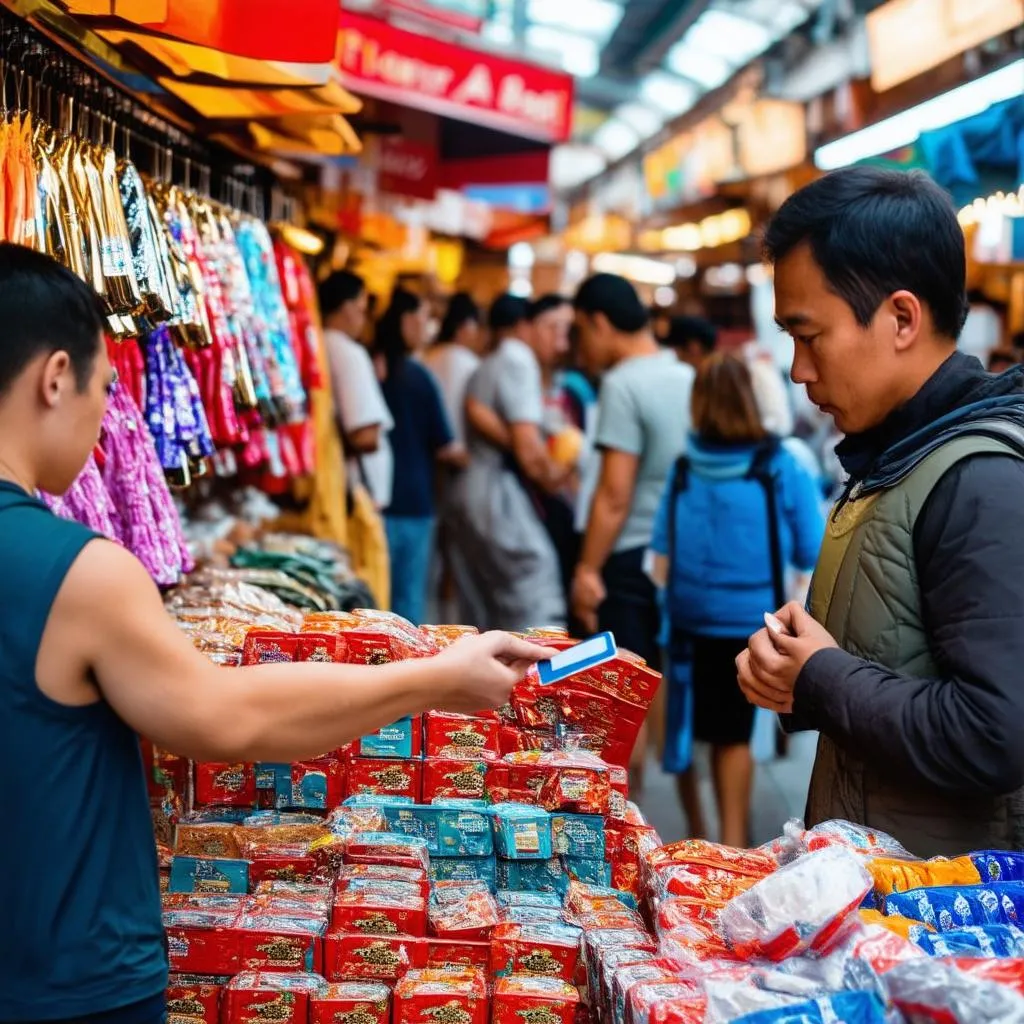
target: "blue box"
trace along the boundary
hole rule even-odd
[[[498,888],[538,892],[555,892],[563,895],[567,890],[569,880],[558,857],[545,860],[512,860],[498,859],[497,864],[497,872]]]
[[[249,887],[249,864],[246,860],[185,856],[172,857],[170,878],[168,891],[174,893],[218,893],[247,894]]]
[[[451,857],[431,859],[428,871],[430,880],[435,882],[446,881],[468,882],[473,881],[485,881],[492,892],[496,890],[496,863],[494,857]]]
[[[413,757],[414,741],[413,733],[414,723],[412,718],[406,717],[382,728],[375,733],[364,736],[359,740],[359,755],[367,757],[380,757],[409,758]]]
[[[545,809],[536,806],[518,803],[497,803],[491,809],[495,851],[499,857],[510,860],[549,860],[553,855],[551,816]]]
[[[507,907],[527,907],[562,908],[562,901],[558,895],[550,891],[540,892],[523,891],[500,889],[495,896],[499,906]]]
[[[604,818],[599,815],[556,813],[552,817],[552,828],[554,851],[557,855],[598,860],[605,859],[605,841]]]
[[[373,807],[386,808],[392,806],[406,806],[414,804],[415,800],[411,797],[394,795],[365,793],[351,795],[343,801],[343,806],[350,807]]]
[[[580,858],[574,857],[562,857],[562,861],[565,869],[570,878],[589,884],[607,887],[611,885],[611,866],[603,859]]]

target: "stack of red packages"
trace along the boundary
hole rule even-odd
[[[449,1024],[489,1024],[489,1005],[487,979],[482,971],[471,968],[441,970],[429,968],[410,970],[394,987],[393,1024],[419,1024],[427,1020]]]
[[[309,1024],[390,1024],[391,1012],[391,991],[386,985],[372,982],[330,983],[312,996],[309,1011]]]
[[[274,1021],[283,1024],[308,1024],[312,997],[324,990],[325,982],[320,976],[302,973],[283,974],[246,971],[233,977],[224,990],[222,1017],[223,1024],[249,1024],[253,1021]]]
[[[520,974],[545,976],[559,978],[567,982],[574,982],[579,975],[582,929],[565,923],[537,922],[528,924],[512,923],[498,924],[491,933],[491,975],[500,977]]]
[[[580,1004],[580,995],[576,986],[559,978],[543,976],[523,975],[514,975],[497,979],[494,986],[492,1010],[492,1024],[520,1024],[524,1021],[542,1021],[546,1024],[574,1024]]]
[[[427,904],[424,898],[408,888],[405,883],[384,881],[377,885],[339,891],[335,896],[332,913],[331,926],[333,931],[356,932],[366,935],[394,935],[425,936],[427,924]]]

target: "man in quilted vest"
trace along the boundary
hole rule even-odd
[[[757,632],[737,661],[741,688],[752,703],[784,713],[787,728],[820,732],[807,809],[808,825],[840,817],[889,832],[920,857],[1024,846],[1024,544],[1019,525],[1024,502],[1024,370],[1018,366],[996,377],[956,347],[966,314],[964,238],[949,197],[925,175],[856,167],[827,175],[788,199],[765,234],[766,257],[775,267],[776,319],[796,342],[791,377],[846,436],[836,451],[849,480],[831,515],[806,609],[793,603],[778,611],[784,632]]]

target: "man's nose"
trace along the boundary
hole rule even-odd
[[[799,347],[795,350],[791,366],[790,377],[793,383],[806,385],[815,382],[817,378],[812,362],[806,355],[802,354]]]

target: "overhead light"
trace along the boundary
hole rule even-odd
[[[549,183],[555,191],[565,191],[576,187],[601,173],[607,167],[607,161],[594,145],[567,144],[554,147],[551,152],[549,167]]]
[[[673,284],[676,278],[674,267],[660,261],[633,255],[603,252],[595,256],[592,262],[592,268],[595,272],[614,274],[627,278],[638,283],[656,286],[668,286]]]
[[[658,286],[654,293],[654,301],[656,306],[663,308],[669,307],[675,302],[676,296],[675,290],[670,286]]]
[[[640,144],[641,139],[634,129],[624,122],[612,117],[605,121],[595,132],[592,138],[594,145],[598,147],[610,161],[615,161],[627,155]]]
[[[578,33],[545,25],[531,25],[526,32],[526,44],[537,51],[546,51],[559,61],[563,69],[576,77],[589,78],[597,74],[600,64],[600,51],[597,42]]]
[[[678,117],[693,106],[699,95],[699,90],[694,84],[662,71],[655,70],[649,73],[640,83],[640,98],[646,103],[656,108],[668,117]]]
[[[745,64],[765,51],[773,41],[769,29],[763,25],[729,12],[712,8],[704,12],[694,23],[684,38],[689,47],[722,57],[734,65]]]
[[[697,83],[708,90],[717,88],[729,79],[733,73],[734,67],[721,57],[689,45],[689,40],[685,37],[667,52],[664,65],[671,71]]]
[[[981,113],[996,103],[1019,97],[1024,76],[1024,60],[1019,60],[997,71],[933,98],[917,106],[819,148],[815,153],[814,160],[819,169],[827,171],[842,167],[910,145],[924,132],[941,128]]]
[[[664,124],[664,118],[654,109],[639,103],[620,104],[613,112],[614,117],[628,125],[642,138],[647,138],[657,133]]]
[[[624,7],[612,0],[573,0],[569,3],[554,3],[550,0],[529,0],[527,7],[527,18],[533,24],[553,26],[600,39],[607,39],[614,31],[623,17]]]

